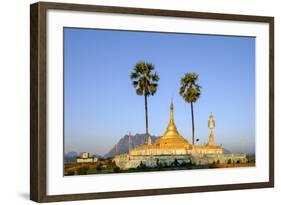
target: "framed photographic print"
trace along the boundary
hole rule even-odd
[[[39,2],[31,5],[30,33],[31,91],[31,103],[30,198],[35,201],[42,202],[154,195],[243,189],[273,187],[274,183],[274,17],[210,13],[87,5]]]

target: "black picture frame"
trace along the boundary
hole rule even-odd
[[[142,196],[152,195],[173,194],[197,192],[203,192],[229,190],[245,189],[274,187],[274,17],[256,16],[227,14],[196,12],[151,9],[104,6],[60,3],[39,2],[30,6],[30,163],[30,199],[37,202],[51,202],[56,201],[79,200],[108,198]],[[47,82],[46,78],[47,74],[46,65],[46,41],[47,37],[46,30],[46,14],[49,9],[72,11],[99,12],[156,16],[162,17],[166,16],[173,17],[223,20],[251,22],[261,22],[269,24],[269,104],[269,181],[265,182],[233,184],[221,185],[169,188],[142,190],[118,191],[110,192],[61,195],[47,195],[46,189],[47,185],[47,174],[46,145],[47,137],[46,133],[47,99]]]

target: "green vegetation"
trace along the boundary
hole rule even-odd
[[[179,166],[179,163],[177,159],[174,159],[174,161],[172,165],[176,167]]]
[[[99,171],[103,170],[102,169],[102,167],[101,163],[98,163],[97,167],[96,165],[96,170]]]
[[[186,102],[191,104],[192,125],[192,144],[194,144],[194,120],[193,103],[194,103],[199,99],[201,92],[201,87],[198,83],[197,85],[198,77],[199,76],[195,73],[187,73],[181,78],[180,89],[179,94],[182,96],[185,101]]]
[[[78,169],[78,173],[76,174],[81,175],[86,175],[88,172],[88,168],[86,167],[82,167]]]
[[[250,157],[251,163],[248,159],[248,163],[241,163],[241,161],[237,162],[232,162],[230,158],[226,163],[220,164],[220,160],[214,161],[210,164],[204,165],[197,165],[191,162],[193,161],[185,162],[186,161],[181,162],[180,160],[175,159],[172,163],[168,164],[166,162],[162,162],[158,159],[155,167],[148,167],[142,160],[139,166],[135,168],[131,168],[127,170],[122,170],[111,160],[102,160],[97,162],[91,163],[66,163],[64,166],[64,172],[65,176],[77,175],[94,174],[99,174],[122,173],[139,172],[162,171],[185,170],[199,169],[220,168],[242,167],[246,167],[255,166],[254,157]]]
[[[148,111],[147,100],[148,96],[152,96],[156,93],[158,85],[159,77],[156,72],[152,74],[152,72],[155,68],[153,64],[144,62],[143,61],[138,63],[137,63],[131,73],[130,78],[131,78],[133,87],[136,89],[136,94],[142,96],[144,96],[145,102],[145,107],[146,125],[146,129],[147,143],[149,139],[148,128]]]
[[[255,156],[247,156],[248,163],[255,163]]]
[[[115,173],[119,173],[121,171],[119,167],[117,166],[113,168],[113,169]]]
[[[145,164],[141,161],[139,167],[138,165],[138,169],[146,169],[147,168]]]

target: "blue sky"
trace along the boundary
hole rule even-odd
[[[179,132],[190,142],[192,133],[190,104],[185,103],[179,94],[179,86],[180,78],[187,72],[196,72],[199,76],[199,83],[202,87],[202,93],[200,98],[194,106],[195,118],[195,136],[200,139],[199,143],[208,142],[209,130],[207,124],[210,112],[212,111],[216,122],[215,135],[215,143],[220,144],[234,152],[243,152],[254,153],[255,147],[255,38],[247,37],[203,35],[145,32],[117,31],[107,30],[64,28],[64,106],[65,152],[72,151],[80,152],[85,151],[97,154],[104,154],[110,150],[118,140],[130,131],[134,133],[145,133],[144,97],[136,95],[130,80],[130,73],[137,62],[142,60],[153,63],[160,78],[158,90],[156,94],[148,99],[149,113],[149,128],[150,134],[159,136],[164,133],[169,120],[169,105],[172,97],[174,102],[175,121]]]

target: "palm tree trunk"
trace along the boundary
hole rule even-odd
[[[146,139],[148,139],[148,114],[147,99],[147,95],[145,95],[145,110],[146,124]]]
[[[191,107],[192,121],[192,143],[194,146],[194,117],[193,108],[193,104],[191,101]]]

